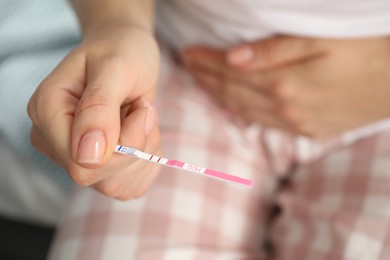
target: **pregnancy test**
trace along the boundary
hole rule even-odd
[[[229,174],[214,170],[202,167],[196,165],[181,161],[168,159],[154,155],[149,154],[130,147],[128,147],[121,145],[117,145],[115,151],[118,153],[129,156],[149,161],[160,164],[166,166],[176,168],[187,171],[200,174],[205,176],[215,178],[219,180],[225,181],[236,184],[242,185],[246,187],[251,188],[253,184],[253,181],[248,179],[243,178]]]

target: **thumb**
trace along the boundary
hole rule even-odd
[[[119,137],[120,127],[120,109],[121,103],[114,99],[110,93],[103,93],[101,89],[87,89],[80,100],[75,116],[73,124],[72,137],[72,154],[76,162],[87,168],[93,168],[101,166],[110,159],[111,154]]]
[[[269,39],[257,41],[240,45],[235,47],[228,51],[226,57],[227,63],[231,66],[249,70],[270,70],[304,61],[309,59],[313,59],[323,55],[325,52],[319,45],[317,40],[309,38],[297,37],[278,36]]]
[[[130,100],[129,95],[133,81],[127,82],[123,76],[124,72],[115,64],[111,64],[107,62],[103,65],[91,67],[87,81],[88,83],[77,106],[74,117],[72,132],[72,155],[75,162],[85,168],[99,168],[108,162],[111,157],[119,138],[121,126],[121,107],[126,100]]]

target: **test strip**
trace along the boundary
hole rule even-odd
[[[118,153],[149,161],[170,167],[172,167],[200,174],[202,175],[237,184],[242,185],[249,188],[253,186],[253,181],[251,180],[229,174],[214,170],[202,167],[192,164],[177,160],[168,159],[154,155],[149,154],[133,148],[121,145],[117,145],[115,151]]]

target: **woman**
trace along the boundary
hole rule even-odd
[[[242,118],[261,124],[241,125],[236,116],[217,106],[216,102],[197,88],[187,73],[164,56],[162,78],[157,99],[164,144],[162,149],[171,157],[187,157],[195,162],[253,178],[256,184],[252,191],[237,190],[233,187],[197,177],[164,171],[144,199],[129,203],[114,202],[83,188],[78,191],[59,238],[60,246],[53,250],[51,258],[66,257],[85,259],[111,258],[142,259],[210,259],[214,258],[233,259],[262,258],[268,254],[261,244],[273,241],[277,258],[310,259],[329,256],[333,258],[381,257],[382,239],[368,239],[372,226],[360,228],[358,219],[371,219],[372,215],[359,214],[361,208],[367,207],[360,189],[371,190],[360,182],[350,181],[340,187],[331,184],[310,190],[319,180],[326,184],[331,173],[348,169],[349,160],[333,150],[354,151],[361,157],[359,142],[376,143],[367,137],[388,129],[388,122],[324,139],[319,143],[294,135],[301,134],[317,137],[324,137],[388,117],[389,111],[385,97],[389,92],[389,76],[384,76],[389,67],[388,4],[383,2],[373,4],[355,3],[350,10],[340,3],[285,3],[226,1],[209,3],[194,1],[162,1],[158,23],[163,41],[177,53],[192,45],[200,44],[215,48],[228,48],[244,41],[259,40],[229,51],[192,48],[182,53],[186,70],[215,98]],[[36,147],[66,169],[76,183],[94,188],[108,196],[123,199],[138,197],[149,188],[157,176],[157,166],[113,155],[112,151],[118,142],[151,153],[159,153],[159,132],[156,111],[151,102],[154,96],[158,67],[158,51],[152,33],[152,1],[118,1],[101,3],[85,0],[74,3],[84,35],[84,41],[67,56],[39,87],[30,101],[29,112],[33,122],[32,140]],[[269,206],[275,191],[283,211],[273,228],[266,231]],[[291,178],[294,190],[275,189],[276,177]],[[332,202],[332,190],[340,195],[353,193],[352,203],[341,204]],[[367,168],[360,176],[370,180],[370,164],[383,156],[378,155],[358,161]],[[321,165],[326,160],[335,161],[341,165],[332,171]],[[363,255],[357,251],[362,240],[370,242]],[[344,225],[345,215],[354,217],[356,225]],[[327,28],[329,15],[341,14]],[[371,13],[357,18],[353,16],[360,10]],[[277,127],[290,133],[264,128],[263,126]],[[387,214],[380,210],[374,216],[381,218]],[[272,38],[276,33],[293,36]],[[371,91],[373,81],[378,91]],[[309,237],[317,242],[307,243]],[[340,213],[340,221],[333,222]],[[310,236],[302,236],[307,230]]]

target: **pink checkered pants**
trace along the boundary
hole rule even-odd
[[[61,224],[49,257],[56,260],[96,260],[100,259],[115,260],[148,260],[267,259],[317,260],[326,259],[390,259],[390,121],[384,121],[348,134],[317,143],[301,138],[293,138],[281,132],[263,129],[259,126],[244,126],[235,118],[214,104],[191,80],[181,69],[164,59],[163,70],[158,102],[165,157],[192,162],[203,166],[253,179],[256,185],[250,190],[194,174],[178,171],[171,168],[164,168],[156,183],[145,197],[130,202],[122,202],[107,198],[90,189],[78,188],[71,198],[67,212]]]

